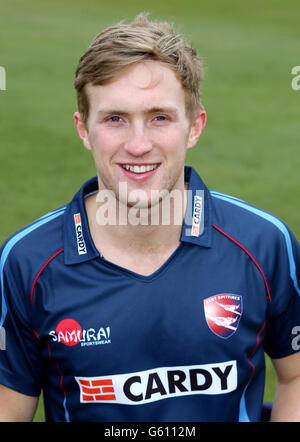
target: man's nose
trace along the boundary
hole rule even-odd
[[[142,125],[136,125],[131,127],[128,134],[128,138],[125,143],[124,148],[127,152],[134,156],[141,156],[151,151],[152,149],[152,143],[149,138],[149,134],[147,134],[147,129]]]

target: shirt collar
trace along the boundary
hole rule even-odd
[[[68,205],[64,217],[63,233],[64,239],[64,248],[65,264],[74,264],[90,260],[100,256],[99,252],[95,246],[90,233],[88,221],[85,207],[84,198],[89,194],[98,191],[98,182],[97,177],[93,177],[85,183],[83,185],[75,195],[72,201]]]
[[[84,202],[84,198],[90,193],[97,192],[98,188],[98,182],[97,177],[93,177],[84,184],[75,195],[72,201],[68,204],[64,216],[63,233],[65,264],[74,264],[90,260],[99,257],[100,253],[95,246],[91,236]],[[211,247],[212,211],[211,197],[209,191],[195,170],[191,167],[185,165],[185,180],[188,184],[187,201],[187,207],[181,233],[180,241],[194,244],[205,247]]]
[[[209,191],[196,171],[191,167],[185,165],[185,182],[188,183],[187,202],[187,206],[184,221],[182,228],[180,241],[192,243],[205,247],[211,247],[212,219],[212,207],[211,196]]]

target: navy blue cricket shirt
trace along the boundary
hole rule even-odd
[[[300,315],[300,250],[297,241],[286,225],[276,217],[241,200],[208,189],[194,170],[186,166],[185,177],[193,196],[189,202],[178,248],[160,268],[149,276],[142,276],[105,260],[94,246],[89,230],[83,197],[97,190],[97,179],[93,178],[83,185],[70,203],[40,218],[11,236],[1,247],[0,274],[1,279],[0,358],[0,383],[26,395],[38,396],[43,388],[47,421],[259,421],[263,398],[265,375],[264,351],[272,358],[280,358],[294,353],[300,349],[299,319]]]

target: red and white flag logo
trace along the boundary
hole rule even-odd
[[[80,388],[80,402],[83,403],[92,402],[111,401],[115,401],[116,399],[115,393],[113,385],[112,379],[101,379],[91,378],[93,379],[85,378],[76,378]]]
[[[76,214],[74,216],[75,225],[77,225],[81,223],[81,218],[80,213]]]

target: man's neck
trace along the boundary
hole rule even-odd
[[[103,203],[97,202],[97,195],[92,195],[86,198],[85,202],[86,206],[86,210],[92,237],[97,248],[101,251],[101,244],[106,243],[119,248],[135,250],[138,253],[146,252],[150,250],[158,250],[170,249],[179,243],[186,205],[186,192],[183,190],[181,199],[176,201],[172,198],[168,200],[164,199],[151,208],[138,209],[135,207],[125,207],[121,205],[117,201],[113,204],[104,208]]]
[[[101,256],[107,261],[123,268],[144,276],[152,275],[166,262],[179,246],[183,220],[185,213],[187,192],[183,185],[182,191],[175,194],[182,197],[177,201],[169,197],[169,203],[166,199],[163,203],[168,203],[164,206],[162,201],[150,211],[138,211],[133,207],[126,207],[128,217],[124,219],[125,208],[114,203],[110,207],[98,202],[96,193],[86,198],[85,202],[90,231],[93,241]],[[108,213],[110,209],[116,215],[114,219],[109,219]],[[123,218],[118,218],[121,210]],[[106,221],[116,221],[114,222],[104,222],[106,212]]]

